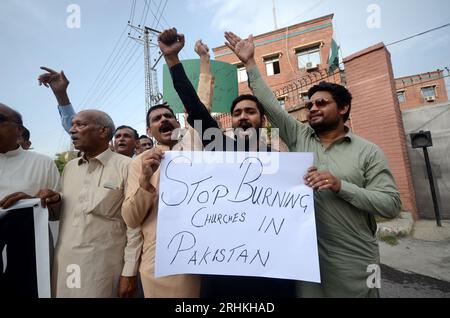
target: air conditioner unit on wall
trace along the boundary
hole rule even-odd
[[[306,70],[313,70],[318,68],[318,65],[316,63],[312,62],[307,62],[306,65]]]
[[[429,102],[434,102],[436,98],[434,97],[436,96],[428,96],[427,98],[426,96],[426,101]]]

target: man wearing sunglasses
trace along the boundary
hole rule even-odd
[[[400,196],[384,155],[378,146],[353,134],[345,124],[350,114],[352,96],[346,88],[340,85],[323,82],[311,88],[308,93],[309,100],[306,104],[309,110],[308,126],[299,122],[280,107],[276,98],[260,74],[254,58],[255,47],[252,35],[247,40],[243,40],[231,32],[225,32],[226,44],[246,66],[250,87],[254,94],[261,102],[271,123],[279,130],[280,136],[291,151],[315,153],[315,166],[310,168],[304,180],[298,180],[315,189],[315,206],[321,278],[321,284],[302,282],[298,282],[297,291],[299,297],[379,297],[379,281],[372,282],[372,277],[379,277],[379,251],[377,241],[375,215],[393,219],[399,214],[401,207]]]

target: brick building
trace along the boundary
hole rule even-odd
[[[426,105],[434,105],[448,101],[448,96],[445,83],[443,71],[438,69],[437,71],[409,76],[399,78],[395,79],[397,95],[400,105],[400,110],[405,110],[415,108]]]
[[[319,18],[255,36],[254,40],[256,49],[255,54],[257,64],[264,78],[276,93],[280,103],[280,107],[284,108],[300,121],[306,121],[306,109],[304,109],[304,100],[307,96],[307,91],[312,84],[321,80],[326,80],[341,83],[339,71],[329,72],[330,65],[337,60],[337,46],[333,40],[333,15],[328,15]],[[216,60],[226,62],[237,66],[239,89],[240,94],[250,93],[247,84],[247,77],[245,68],[234,54],[225,45],[213,49]],[[218,119],[224,128],[229,127],[230,123],[229,115],[219,115]]]
[[[304,107],[305,95],[309,88],[321,81],[326,81],[346,85],[354,97],[349,125],[355,133],[377,144],[382,149],[386,156],[399,188],[404,209],[412,214],[414,218],[418,217],[415,192],[412,177],[405,132],[403,124],[398,93],[405,91],[405,103],[401,107],[413,107],[424,104],[424,98],[432,94],[430,87],[434,87],[436,102],[448,98],[443,80],[441,71],[399,79],[394,79],[390,54],[383,43],[372,46],[343,59],[344,68],[341,63],[337,68],[329,68],[337,63],[337,46],[333,40],[332,14],[253,37],[255,41],[257,63],[260,71],[279,99],[280,105],[300,121],[305,122],[307,111]],[[240,94],[249,93],[245,70],[235,55],[225,45],[213,49],[216,60],[224,61],[237,66]],[[223,114],[216,117],[224,129],[231,126],[230,115]],[[432,103],[431,98],[425,99],[425,103]]]
[[[398,100],[396,94],[396,89],[390,54],[383,42],[356,53],[344,59],[346,84],[353,96],[351,115],[352,131],[360,136],[377,144],[384,152],[399,189],[403,206],[406,211],[411,212],[414,218],[418,218],[416,203],[415,190],[413,184],[411,169],[407,148],[406,136]]]

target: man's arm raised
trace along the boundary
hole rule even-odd
[[[255,51],[255,45],[251,34],[248,39],[244,40],[232,32],[225,32],[226,45],[243,63],[247,70],[249,81],[249,86],[253,93],[262,104],[269,120],[274,126],[274,127],[279,129],[280,137],[284,141],[291,151],[295,149],[297,141],[298,130],[303,127],[296,119],[291,116],[283,109],[279,105],[279,103],[271,88],[270,88],[262,77],[260,73],[254,57]]]
[[[42,74],[38,77],[39,86],[43,85],[46,87],[50,87],[58,103],[58,108],[61,118],[62,126],[68,134],[72,124],[72,120],[75,115],[75,112],[71,104],[67,93],[67,89],[70,83],[63,71],[59,73],[52,69],[43,66],[41,69],[47,72]]]

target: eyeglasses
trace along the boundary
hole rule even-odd
[[[321,108],[326,106],[331,103],[331,101],[325,98],[319,98],[313,101],[311,100],[306,101],[305,103],[305,107],[309,110],[311,110],[314,104],[318,107],[316,108]]]

